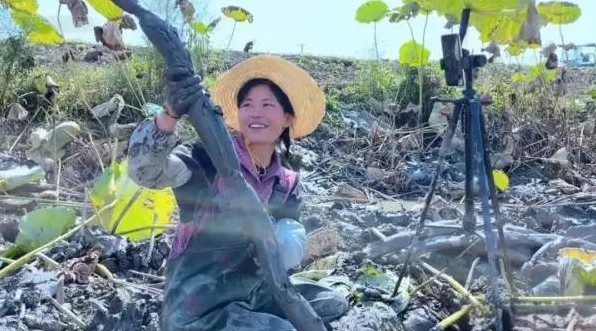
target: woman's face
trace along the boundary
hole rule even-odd
[[[281,105],[275,97],[268,85],[255,85],[247,94],[244,100],[242,100],[239,106],[238,116],[239,128],[241,132],[247,141],[254,144],[272,144],[276,143],[284,129],[290,126],[291,120],[291,114],[285,113]]]

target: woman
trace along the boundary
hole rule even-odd
[[[129,151],[130,177],[140,185],[152,188],[173,187],[180,211],[180,222],[172,246],[166,270],[166,281],[162,314],[162,330],[238,330],[295,330],[266,289],[245,234],[240,229],[239,222],[251,221],[249,215],[234,214],[233,206],[221,204],[218,194],[222,188],[214,167],[200,142],[190,142],[177,145],[175,132],[178,119],[188,111],[190,105],[206,93],[201,93],[200,79],[184,72],[170,72],[167,76],[169,94],[164,111],[155,118],[142,123],[131,136]],[[323,92],[306,72],[292,63],[277,56],[263,55],[246,60],[232,68],[218,79],[213,90],[213,101],[222,108],[226,123],[237,132],[233,137],[234,147],[241,164],[242,173],[268,210],[276,230],[282,262],[287,271],[300,264],[304,254],[306,242],[305,230],[299,221],[300,191],[296,173],[284,167],[276,147],[283,142],[288,157],[292,138],[302,137],[314,131],[324,116],[325,100]],[[342,295],[316,283],[293,279],[294,285],[327,324],[347,312],[348,304]]]

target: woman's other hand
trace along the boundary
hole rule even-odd
[[[185,67],[174,67],[166,69],[165,73],[166,87],[166,101],[164,107],[164,111],[156,118],[156,124],[160,130],[169,132],[174,131],[177,122],[181,117],[189,112],[191,105],[195,102],[203,95],[202,90],[201,77],[197,75],[191,70]]]

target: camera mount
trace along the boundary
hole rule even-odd
[[[448,34],[441,37],[443,57],[440,61],[440,67],[445,73],[446,82],[448,86],[464,86],[468,89],[473,87],[474,72],[478,69],[485,66],[488,61],[486,56],[482,54],[470,55],[469,51],[462,48],[462,42],[465,38],[467,31],[471,10],[469,9],[464,9],[460,25],[460,30],[458,34]]]

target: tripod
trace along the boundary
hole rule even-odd
[[[487,58],[483,55],[470,55],[469,51],[462,48],[461,42],[466,36],[471,9],[463,9],[459,33],[442,36],[443,57],[440,64],[445,73],[446,82],[450,86],[464,86],[463,97],[455,100],[435,98],[435,101],[454,103],[455,108],[447,128],[439,154],[439,160],[435,174],[421,214],[416,233],[408,250],[402,271],[393,294],[396,295],[407,266],[411,258],[411,250],[418,242],[436,187],[442,168],[445,156],[450,146],[459,121],[462,125],[464,136],[465,170],[465,211],[463,225],[465,231],[480,235],[484,240],[487,253],[489,269],[489,275],[493,296],[493,300],[498,308],[495,323],[498,331],[503,330],[503,320],[507,320],[510,316],[509,311],[497,298],[499,292],[497,265],[497,240],[491,224],[491,207],[496,223],[498,235],[505,267],[505,275],[512,285],[511,269],[507,254],[502,221],[492,169],[486,134],[486,126],[481,104],[473,87],[474,75],[475,70],[487,64]],[[484,236],[476,231],[476,219],[474,205],[474,170],[476,170],[481,198]]]
[[[496,256],[497,250],[497,243],[491,223],[491,206],[496,222],[499,240],[505,264],[506,276],[511,283],[511,268],[507,257],[502,218],[500,212],[496,189],[493,176],[487,137],[485,120],[481,104],[473,87],[474,71],[486,64],[487,60],[485,55],[470,55],[469,51],[461,47],[461,42],[466,36],[471,9],[463,9],[459,34],[451,34],[442,36],[442,44],[444,57],[441,61],[441,69],[445,71],[445,75],[448,85],[459,86],[464,85],[463,98],[451,101],[456,106],[450,126],[450,132],[452,136],[459,119],[462,123],[464,132],[465,170],[465,212],[463,224],[464,229],[468,231],[474,231],[476,227],[476,219],[474,211],[474,167],[477,172],[480,196],[481,196],[484,239],[488,258],[490,279],[493,295],[499,294]],[[498,330],[502,330],[501,319],[498,315],[496,322]]]

